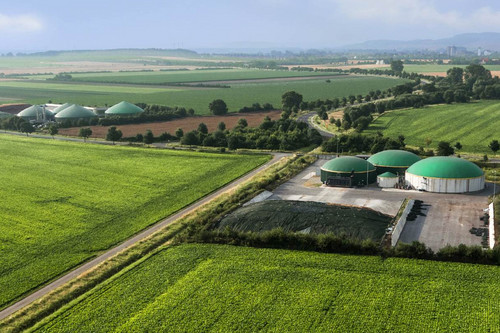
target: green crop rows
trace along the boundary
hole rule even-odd
[[[468,65],[451,65],[447,64],[439,65],[435,64],[423,65],[414,65],[410,64],[408,65],[404,65],[404,70],[407,72],[426,73],[441,72],[445,72],[449,69],[455,67],[465,68]],[[486,65],[485,68],[492,71],[496,71],[500,70],[500,65]]]
[[[58,312],[37,328],[41,332],[158,332],[162,331],[177,332],[281,331],[288,332],[496,332],[500,326],[500,303],[497,296],[500,292],[499,267],[393,258],[382,260],[378,257],[354,256],[265,249],[257,249],[227,246],[190,244],[177,246],[160,252]]]
[[[472,103],[431,106],[425,108],[401,110],[388,112],[374,121],[365,132],[374,134],[380,130],[386,136],[395,137],[401,134],[405,136],[407,145],[426,147],[426,138],[432,139],[431,147],[437,147],[438,141],[448,141],[454,145],[458,140],[464,148],[458,152],[484,153],[491,154],[492,152],[487,146],[492,139],[500,140],[500,101],[482,101]]]
[[[0,251],[2,259],[0,267],[0,307],[80,263],[96,255],[227,183],[268,160],[269,156],[256,156],[148,150],[135,148],[102,146],[93,144],[69,143],[18,137],[0,134],[0,199]]]
[[[305,72],[274,70],[256,70],[234,69],[225,69],[223,70],[202,70],[180,71],[166,71],[144,72],[137,73],[132,72],[110,73],[82,74],[74,74],[72,79],[78,81],[128,83],[143,84],[181,83],[190,82],[202,82],[236,80],[280,78],[314,76],[335,75],[335,73],[315,72]]]
[[[325,79],[291,80],[277,81],[261,83],[253,82],[231,84],[231,88],[198,88],[176,87],[121,86],[92,83],[66,83],[24,82],[0,81],[0,101],[11,102],[45,103],[49,100],[60,103],[69,102],[90,106],[99,105],[111,105],[124,100],[134,103],[142,102],[150,104],[158,104],[172,106],[182,106],[195,109],[197,114],[209,114],[208,105],[214,99],[221,98],[226,102],[230,111],[236,111],[245,106],[249,106],[256,102],[262,103],[270,103],[277,107],[281,107],[281,95],[287,91],[294,90],[302,94],[306,101],[347,96],[351,94],[366,94],[371,90],[383,90],[405,82],[405,80],[381,77],[343,76],[330,79],[330,84]]]

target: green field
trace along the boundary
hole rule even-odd
[[[230,246],[188,244],[163,250],[72,303],[38,327],[38,332],[161,332],[235,332],[265,331],[299,332],[497,332],[500,325],[500,303],[498,299],[500,267],[393,258],[383,260],[379,257],[356,256],[280,250],[247,248]]]
[[[208,104],[215,99],[220,98],[226,102],[230,111],[236,111],[245,106],[249,106],[256,102],[262,103],[270,103],[277,107],[281,107],[281,95],[287,91],[294,90],[302,94],[306,101],[347,96],[349,95],[366,94],[371,90],[383,90],[408,81],[399,79],[381,77],[339,76],[328,83],[323,79],[312,79],[296,81],[290,80],[261,83],[237,83],[231,84],[231,88],[198,88],[176,87],[156,87],[123,85],[119,86],[93,83],[66,83],[22,82],[4,81],[0,83],[0,101],[20,103],[24,102],[33,104],[40,103],[46,103],[50,100],[55,103],[70,102],[89,106],[100,105],[112,105],[124,100],[134,103],[144,102],[150,104],[158,104],[172,106],[182,106],[195,109],[197,114],[209,114]]]
[[[234,230],[245,232],[249,231],[258,232],[280,228],[287,232],[298,232],[303,231],[313,234],[322,234],[331,233],[361,240],[368,239],[375,241],[380,241],[384,235],[386,230],[393,217],[369,209],[327,204],[315,202],[272,200],[267,200],[240,208],[226,217],[216,226],[222,230],[228,227]]]
[[[223,81],[238,80],[281,78],[315,76],[332,76],[336,73],[314,72],[306,72],[274,70],[238,69],[221,69],[219,70],[201,70],[179,71],[132,72],[107,73],[85,74],[73,74],[72,76],[74,81],[101,82],[130,83],[135,84],[156,84],[198,82]]]
[[[452,65],[446,64],[440,65],[436,64],[422,65],[417,65],[407,64],[409,65],[404,65],[404,71],[409,72],[423,73],[440,72],[445,72],[449,69],[455,67],[465,68],[468,65]],[[500,71],[500,65],[485,65],[484,67],[489,70],[494,71]]]
[[[432,139],[431,147],[436,148],[439,141],[448,141],[454,145],[458,140],[464,147],[459,152],[482,153],[492,154],[488,146],[492,139],[500,140],[500,101],[481,101],[461,104],[430,106],[418,109],[407,109],[388,112],[375,120],[364,133],[374,134],[380,131],[387,136],[395,138],[402,133],[406,138],[405,142],[409,145],[417,147],[426,147],[426,138]]]
[[[59,142],[51,140],[26,138],[0,134],[0,171],[0,251],[2,258],[0,269],[0,307],[82,262],[96,255],[238,177],[268,160],[269,156],[258,155],[254,156],[187,152],[105,146],[90,144]]]

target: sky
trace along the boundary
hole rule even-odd
[[[196,49],[219,48],[330,48],[377,39],[387,39],[402,40],[443,38],[466,32],[500,32],[500,1],[492,0],[311,0],[90,0],[83,1],[75,0],[32,0],[12,1],[2,0],[0,7],[0,52],[11,51],[27,51],[130,48],[179,48]]]

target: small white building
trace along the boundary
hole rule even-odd
[[[394,188],[398,182],[398,176],[390,172],[386,172],[377,176],[377,183],[379,187],[386,188]]]

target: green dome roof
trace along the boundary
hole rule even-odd
[[[484,176],[482,169],[472,162],[460,158],[452,157],[441,157],[431,157],[420,161],[412,165],[407,171],[407,172],[411,174],[425,177],[436,178],[474,178]]]
[[[23,110],[16,115],[19,117],[32,117],[36,118],[38,113],[39,115],[43,114],[41,113],[44,112],[44,108],[42,106],[38,105],[33,105]],[[53,116],[53,113],[46,109],[45,110],[45,115],[48,117]]]
[[[335,158],[329,161],[323,165],[321,169],[326,171],[335,172],[350,173],[353,169],[355,173],[358,172],[375,171],[375,167],[367,161],[361,158],[350,156],[341,157]]]
[[[75,104],[70,106],[56,114],[55,118],[57,119],[76,118],[86,118],[97,117],[97,115],[93,112],[81,106]]]
[[[421,160],[420,157],[413,153],[407,151],[401,150],[387,150],[374,154],[367,160],[371,163],[376,166],[397,167],[408,167]]]
[[[378,176],[378,177],[385,178],[397,178],[398,176],[390,172],[386,172],[384,173],[383,173],[379,175]]]
[[[52,111],[53,114],[56,114],[67,108],[73,104],[70,103],[64,103],[64,104],[59,106]]]
[[[105,114],[120,115],[125,115],[138,114],[143,112],[145,111],[141,108],[135,105],[125,101],[123,101],[111,107],[105,111]]]

